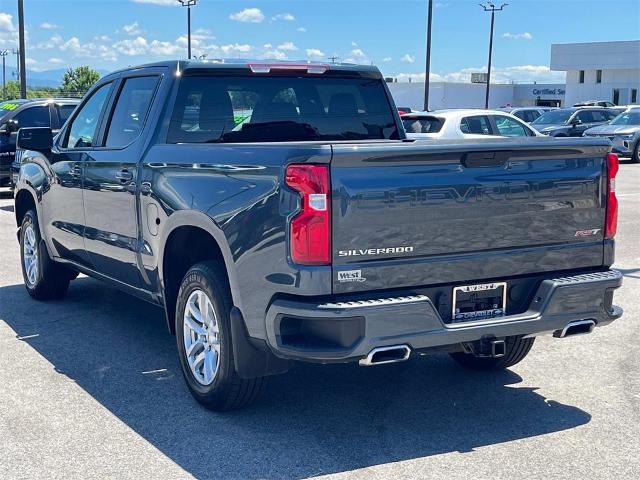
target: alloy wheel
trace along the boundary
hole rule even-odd
[[[220,350],[219,327],[216,315],[211,301],[206,293],[199,289],[192,292],[187,300],[183,316],[183,338],[186,358],[192,374],[197,382],[204,386],[211,385],[217,376],[220,364]]]

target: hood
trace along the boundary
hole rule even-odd
[[[595,127],[589,129],[584,132],[585,135],[625,135],[634,134],[640,131],[640,125],[603,125]]]

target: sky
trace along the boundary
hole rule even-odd
[[[377,65],[386,76],[396,76],[402,81],[424,79],[425,64],[427,0],[200,0],[192,10],[193,53],[211,58],[231,58],[308,59],[326,62],[335,55],[342,61]],[[186,9],[176,0],[24,0],[27,37],[27,68],[33,72],[87,65],[108,71],[123,67],[165,59],[186,57]],[[498,82],[556,82],[564,80],[564,73],[549,71],[550,45],[554,43],[630,40],[640,39],[640,0],[507,0],[510,4],[496,16],[492,79]],[[470,72],[486,70],[490,17],[478,4],[480,0],[438,0],[434,2],[432,45],[432,80],[469,81]],[[17,0],[0,0],[0,51],[17,48]],[[15,66],[15,56],[8,55],[6,64]]]

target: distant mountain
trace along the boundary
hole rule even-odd
[[[58,69],[55,69],[43,71],[32,71],[27,68],[27,84],[31,87],[58,87],[61,85],[64,74],[67,70],[67,68],[62,68]],[[107,74],[108,70],[97,69],[101,76]],[[9,75],[7,75],[8,79]]]

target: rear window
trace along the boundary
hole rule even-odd
[[[403,116],[402,120],[406,133],[435,133],[439,132],[444,124],[444,120],[434,117],[419,118]]]
[[[185,76],[181,81],[171,120],[167,139],[168,143],[213,143],[335,140],[398,139],[398,131],[382,80],[375,79],[298,76]]]

